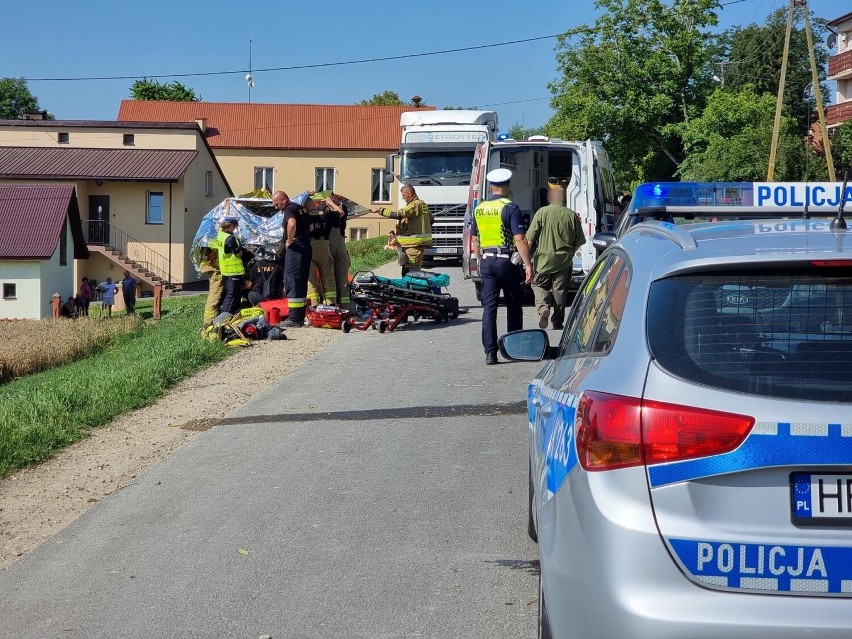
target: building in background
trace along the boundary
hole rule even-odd
[[[89,254],[86,245],[74,185],[59,186],[0,186],[0,303],[0,319],[37,319],[52,315],[52,296],[58,293],[64,301],[76,294],[75,259],[85,261]]]
[[[836,91],[834,103],[826,109],[827,124],[829,128],[840,126],[844,122],[852,120],[852,11],[827,23],[828,27],[834,32],[830,38],[836,41],[836,54],[830,56],[828,62],[828,80],[836,80]]]
[[[123,100],[118,115],[118,121],[194,122],[198,124],[235,192],[240,195],[263,188],[268,191],[282,190],[291,195],[310,189],[318,191],[331,189],[365,206],[389,206],[393,200],[391,189],[400,187],[399,183],[387,184],[384,179],[386,155],[398,152],[400,141],[400,114],[415,107],[338,105],[274,104],[153,101]],[[348,239],[360,239],[384,234],[394,228],[396,222],[371,214],[349,222]]]
[[[116,281],[127,268],[148,290],[158,283],[177,287],[199,280],[189,257],[189,248],[203,215],[232,193],[229,184],[196,123],[20,120],[0,121],[0,185],[67,185],[76,191],[77,208],[83,219],[83,233],[92,257],[77,264],[76,281],[85,276],[100,282],[110,275]]]

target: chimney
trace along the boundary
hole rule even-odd
[[[25,111],[22,115],[22,119],[29,120],[46,120],[48,111]]]
[[[421,106],[422,98],[421,96],[415,94],[411,99],[411,103],[416,107],[414,108],[418,108]]]
[[[206,133],[207,125],[207,118],[196,118],[195,121],[198,126],[200,129],[202,134]]]

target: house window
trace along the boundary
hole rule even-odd
[[[147,196],[146,223],[149,224],[163,224],[164,192],[148,191]]]
[[[69,143],[69,141],[70,137],[68,132],[59,132],[58,135],[58,142],[61,143]]]
[[[126,145],[134,145],[135,143],[135,135],[133,134],[123,134],[123,144]]]
[[[256,190],[261,189],[271,193],[273,192],[274,182],[273,176],[274,170],[272,167],[254,167],[254,189]]]
[[[380,168],[376,169],[372,169],[371,176],[371,182],[372,190],[371,201],[374,203],[383,203],[390,202],[390,184],[385,182],[385,177],[386,173],[384,169]]]
[[[16,283],[3,283],[3,299],[16,299]]]
[[[357,228],[359,227],[351,228],[350,226],[349,233],[349,239],[355,241],[365,239],[368,237],[368,228]]]
[[[68,262],[67,250],[68,246],[67,238],[68,232],[68,222],[67,215],[64,219],[59,240],[59,262],[61,266],[66,266]]]
[[[213,197],[213,171],[205,171],[205,177],[204,192],[206,197]]]
[[[318,192],[325,191],[334,190],[334,186],[335,168],[316,168],[315,190]]]

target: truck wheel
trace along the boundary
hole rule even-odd
[[[476,281],[475,283],[474,281],[476,299],[481,302],[482,298],[482,282],[480,281]]]

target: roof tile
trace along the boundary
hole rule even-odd
[[[385,106],[231,103],[122,100],[118,116],[119,121],[188,122],[204,118],[208,122],[205,136],[211,148],[295,149],[371,150],[391,151],[400,148],[400,114],[415,109],[410,106],[397,107]],[[420,107],[424,110],[434,110],[434,107]]]

